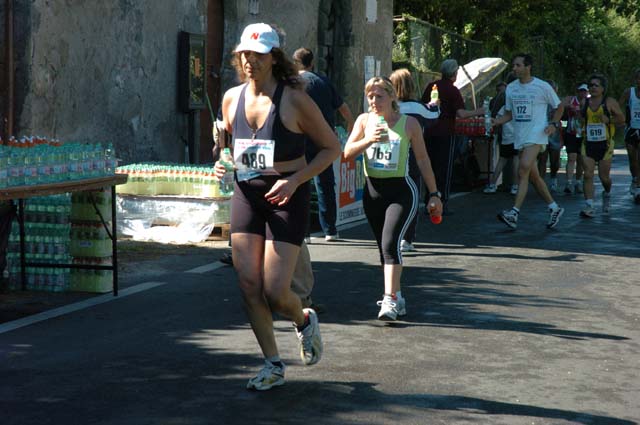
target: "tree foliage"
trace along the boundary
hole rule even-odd
[[[603,72],[609,79],[609,93],[615,97],[619,96],[623,89],[631,84],[633,71],[640,66],[640,13],[636,0],[567,0],[560,2],[556,0],[514,0],[508,3],[501,0],[394,0],[394,11],[396,15],[407,14],[430,23],[483,43],[483,54],[487,56],[499,56],[508,61],[516,53],[524,51],[532,54],[535,60],[533,72],[536,76],[557,81],[562,94],[572,93],[577,82],[587,79],[592,72]]]

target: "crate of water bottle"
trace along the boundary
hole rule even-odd
[[[26,289],[31,290],[54,292],[63,292],[68,289],[70,280],[70,268],[38,267],[26,267],[25,271],[26,283]],[[17,290],[22,288],[22,283],[21,268],[19,260],[13,259],[8,262],[9,278],[9,288],[13,290]]]
[[[62,143],[55,140],[50,141],[45,138],[33,137],[24,137],[19,140],[12,138],[6,146],[0,146],[0,187],[11,187],[55,183],[65,181],[92,178],[113,175],[117,162],[112,144]]]
[[[53,223],[64,224],[68,223],[71,209],[71,198],[68,193],[60,194],[43,197],[31,198],[25,201],[25,205],[24,209],[26,222],[41,223]]]
[[[68,290],[70,279],[70,270],[66,268],[34,267],[27,267],[26,271],[27,281],[27,289],[30,290],[52,292],[64,292]]]
[[[105,189],[101,190],[97,190],[78,192],[73,193],[71,197],[71,211],[70,216],[72,221],[99,221],[101,216],[105,222],[110,222],[112,217],[111,198],[111,194],[110,189]],[[99,212],[100,216],[96,211],[96,207]]]
[[[138,163],[118,167],[117,172],[128,174],[128,179],[126,183],[116,187],[117,193],[122,194],[149,196],[175,196],[198,197],[219,197],[219,183],[214,176],[212,167],[169,164],[147,163]]]
[[[455,121],[455,134],[461,135],[472,136],[485,136],[486,134],[485,120],[481,117],[473,117],[469,118],[457,118]]]
[[[63,256],[69,252],[70,242],[69,235],[60,235],[55,232],[48,232],[43,235],[30,233],[25,235],[24,239],[25,253],[32,254],[47,255],[51,260],[56,261],[59,256]],[[10,233],[9,240],[8,252],[13,253],[20,253],[20,240],[18,234]]]
[[[71,224],[41,223],[33,223],[27,222],[25,225],[25,234],[24,238],[25,252],[28,254],[45,254],[53,256],[63,255],[69,252]],[[9,236],[8,245],[8,252],[13,253],[20,253],[20,241],[19,226],[14,222]]]
[[[73,223],[71,230],[70,252],[73,257],[111,257],[113,252],[112,246],[112,242],[107,232],[102,223],[98,222],[84,222],[82,223]]]
[[[83,292],[105,293],[111,291],[113,287],[113,274],[112,270],[78,269],[75,268],[71,270],[69,290]],[[74,259],[74,264],[90,266],[108,266],[112,265],[112,258],[78,258]]]

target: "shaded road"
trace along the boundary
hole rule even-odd
[[[0,334],[0,409],[3,425],[52,424],[348,424],[595,424],[627,425],[639,423],[640,323],[638,277],[640,250],[640,210],[626,193],[629,179],[625,157],[616,155],[612,214],[586,221],[577,217],[583,201],[577,197],[557,196],[567,211],[557,231],[545,229],[547,214],[541,200],[532,194],[525,204],[517,232],[509,230],[494,218],[498,210],[512,206],[510,194],[485,195],[475,192],[452,200],[454,214],[437,227],[423,220],[419,225],[418,252],[407,254],[402,286],[408,309],[407,320],[387,325],[375,320],[383,282],[376,248],[367,225],[341,230],[342,242],[328,244],[318,238],[310,247],[317,279],[315,299],[329,308],[320,318],[326,351],[319,365],[304,368],[298,359],[295,334],[287,321],[276,321],[281,354],[288,366],[286,386],[266,393],[247,392],[243,387],[261,363],[257,345],[241,309],[233,270],[229,267],[197,269],[216,260],[221,250],[202,247],[182,256],[178,247],[173,254],[128,265],[123,276],[125,288],[150,288],[84,309]]]

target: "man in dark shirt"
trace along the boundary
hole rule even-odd
[[[453,59],[446,59],[441,66],[441,79],[427,85],[422,97],[422,103],[429,103],[433,85],[437,86],[440,102],[440,115],[437,123],[429,129],[426,142],[429,156],[431,160],[438,188],[442,191],[442,200],[446,214],[450,213],[448,209],[448,202],[453,168],[455,141],[455,118],[466,118],[485,114],[483,107],[473,110],[466,110],[463,98],[458,88],[454,86],[458,70],[458,63]]]
[[[328,79],[313,72],[314,58],[313,54],[308,48],[300,48],[294,52],[293,59],[300,69],[299,73],[306,83],[306,91],[318,106],[328,124],[333,128],[335,127],[335,115],[336,109],[346,121],[348,133],[352,129],[354,122],[352,114],[349,108],[337,92],[335,88]],[[318,199],[319,219],[326,241],[335,241],[338,237],[336,226],[337,211],[335,191],[335,178],[332,165],[314,178]],[[306,143],[306,155],[307,161],[311,161],[317,153],[314,143]]]

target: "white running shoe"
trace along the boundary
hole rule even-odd
[[[559,207],[555,209],[550,209],[550,214],[549,219],[547,224],[547,228],[551,229],[555,228],[559,221],[565,210]]]
[[[260,391],[268,390],[275,386],[280,386],[285,384],[285,371],[286,367],[283,362],[281,367],[277,366],[265,359],[265,365],[255,377],[250,379],[247,384],[247,389],[254,389]]]
[[[593,218],[595,215],[595,211],[593,207],[588,205],[584,205],[586,206],[580,211],[580,217],[587,218]]]
[[[395,299],[388,295],[384,295],[382,300],[377,302],[377,305],[381,307],[378,316],[378,320],[389,321],[395,321],[398,316],[402,316],[406,315],[406,303],[404,298],[398,297]]]
[[[510,194],[516,196],[518,192],[519,186],[518,184],[513,184],[510,189]]]
[[[402,252],[411,252],[415,251],[413,244],[403,239],[401,242],[400,248]]]
[[[335,234],[327,234],[325,237],[325,241],[327,242],[331,242],[338,241],[339,239],[339,237],[337,233]]]
[[[323,351],[323,345],[321,337],[317,315],[313,309],[309,308],[306,308],[302,310],[309,318],[309,323],[301,332],[296,329],[296,333],[300,342],[300,355],[302,362],[306,365],[312,365],[318,362],[321,358]]]
[[[611,196],[609,192],[603,191],[602,194],[602,210],[603,214],[608,214],[610,209],[610,204]]]
[[[517,229],[518,214],[512,209],[508,210],[505,210],[501,212],[497,215],[497,218],[504,223],[509,227],[513,229]]]
[[[483,191],[483,193],[488,194],[492,194],[497,192],[497,188],[495,184],[488,184]]]

